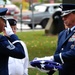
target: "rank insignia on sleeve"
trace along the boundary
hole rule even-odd
[[[13,45],[8,45],[7,48],[10,50],[12,50],[16,47]]]

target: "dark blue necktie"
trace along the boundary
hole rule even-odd
[[[70,28],[68,31],[67,29],[67,35],[65,36],[68,36],[70,34],[71,30]]]
[[[70,28],[68,31],[68,34],[70,34],[71,30]]]

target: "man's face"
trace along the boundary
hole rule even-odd
[[[3,32],[4,29],[6,24],[5,25],[5,21],[0,17],[0,32]]]
[[[62,18],[64,22],[65,23],[63,24],[69,28],[73,27],[75,24],[75,14],[71,13],[63,17]]]
[[[16,24],[15,26],[11,26],[12,29],[15,34],[16,34],[16,28],[17,30]]]

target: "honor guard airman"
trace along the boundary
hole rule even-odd
[[[62,15],[61,16],[64,22],[64,24],[66,27],[66,29],[60,32],[58,37],[58,41],[57,48],[54,54],[54,55],[41,58],[38,58],[38,60],[49,60],[55,62],[57,62],[61,64],[62,68],[63,69],[59,70],[59,75],[75,75],[75,4],[61,4],[60,7],[62,10]]]
[[[12,57],[16,58],[21,59],[25,57],[24,49],[21,43],[20,42],[19,38],[14,34],[9,24],[9,23],[5,17],[4,17],[7,11],[7,8],[0,8],[0,32],[3,32],[5,30],[7,35],[10,37],[10,42],[4,35],[0,34],[0,75],[9,75],[8,72],[8,62],[9,56]]]
[[[20,41],[20,42],[22,45],[24,49],[25,54],[25,58],[21,59],[13,58],[14,57],[9,57],[8,67],[9,71],[9,75],[28,75],[28,68],[29,62],[28,51],[25,43],[21,40]],[[15,34],[16,34],[17,28],[17,21],[13,18],[9,18],[7,19],[14,33]],[[5,30],[3,31],[4,37],[5,35],[8,39],[8,40],[12,39],[8,36],[7,35]],[[20,69],[19,70],[19,68],[20,68]]]

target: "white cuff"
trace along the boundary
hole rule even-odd
[[[63,65],[64,63],[64,61],[63,61],[61,53],[60,52],[59,56],[62,63]]]
[[[17,40],[11,43],[14,44],[18,42],[20,42],[20,40]]]

